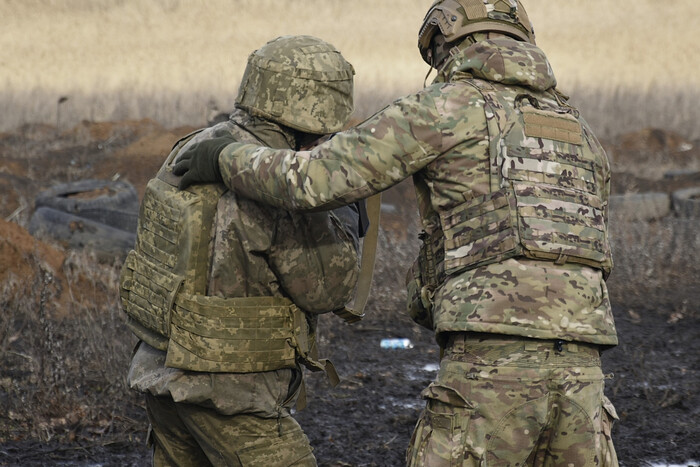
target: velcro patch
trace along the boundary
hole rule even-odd
[[[539,110],[533,108],[523,109],[524,127],[525,135],[530,137],[541,138],[579,145],[583,144],[583,138],[581,124],[576,118],[568,114],[561,114]]]
[[[467,0],[469,1],[459,0],[458,1],[464,9],[468,20],[472,21],[474,20],[487,18],[488,12],[485,4],[481,1]]]

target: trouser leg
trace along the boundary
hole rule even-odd
[[[186,424],[180,419],[176,404],[170,397],[157,397],[146,393],[146,409],[151,426],[150,430],[151,442],[153,446],[153,463],[154,467],[177,466],[205,466],[210,465],[206,455],[199,445],[195,437],[191,435]]]
[[[486,337],[480,338],[467,338],[448,347],[436,380],[422,394],[428,401],[415,430],[407,455],[408,464],[425,467],[458,465],[475,466],[543,465],[548,466],[617,466],[617,461],[609,436],[614,410],[603,394],[603,379],[597,350],[586,345],[565,344],[562,351],[555,350],[552,342],[513,338]]]
[[[199,465],[261,467],[286,467],[290,466],[309,467],[317,466],[307,437],[296,420],[287,415],[276,418],[263,418],[248,414],[232,415],[224,415],[210,409],[191,404],[174,403],[171,399],[148,396],[149,420],[152,412],[157,412],[153,417],[152,423],[156,446],[153,460],[164,463],[155,465]],[[169,410],[157,410],[162,407]]]

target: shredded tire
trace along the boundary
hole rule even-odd
[[[136,234],[72,214],[47,207],[40,207],[34,213],[30,220],[29,231],[32,235],[38,238],[50,238],[70,248],[77,249],[91,249],[97,252],[112,256],[124,256],[135,246]]]
[[[137,192],[131,184],[121,181],[97,180],[88,179],[57,185],[40,193],[35,199],[35,208],[45,207],[71,214],[129,232],[135,232],[138,218],[139,201]]]

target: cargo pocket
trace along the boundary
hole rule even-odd
[[[427,404],[414,431],[406,456],[408,466],[462,466],[467,451],[466,440],[473,408],[459,393],[452,388],[433,383],[422,393],[427,400]]]
[[[300,467],[307,467],[316,466],[316,461],[313,455],[313,451],[309,444],[306,436],[299,429],[284,434],[278,437],[260,437],[252,441],[250,445],[246,446],[237,453],[241,465],[248,467],[285,467],[293,465]]]
[[[615,422],[619,420],[616,410],[610,400],[605,396],[603,396],[602,403],[602,431],[600,440],[601,444],[601,467],[618,467],[618,462],[617,457],[612,440],[612,429]]]
[[[424,448],[427,443],[427,439],[429,436],[429,430],[426,426],[425,419],[426,411],[424,410],[421,414],[414,430],[406,452],[406,464],[408,467],[422,465],[418,462],[419,458],[419,453],[424,450]]]

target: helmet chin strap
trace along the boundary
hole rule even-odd
[[[427,87],[427,81],[428,77],[434,68],[432,64],[429,67],[428,71],[425,76],[424,79],[423,88]],[[432,60],[431,61],[432,63]]]

